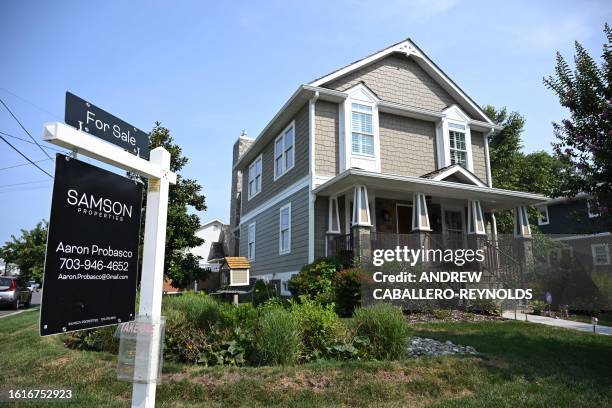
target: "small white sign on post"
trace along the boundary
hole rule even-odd
[[[170,170],[170,153],[161,146],[150,151],[150,160],[143,159],[103,140],[60,122],[46,123],[43,130],[43,140],[147,178],[148,184],[143,252],[139,315],[155,322],[161,322],[161,311],[167,214],[169,184],[176,184],[176,174]],[[146,338],[142,336],[137,339],[135,360],[147,362],[145,367],[138,368],[149,373],[159,373],[163,335]],[[135,382],[133,386],[132,407],[155,407],[156,382],[150,382]]]
[[[163,363],[163,345],[165,325],[165,317],[162,316],[159,320],[155,321],[148,316],[137,316],[135,320],[130,322],[120,324],[117,328],[115,336],[119,338],[119,345],[117,369],[117,376],[118,380],[136,383],[152,383],[159,384],[161,381],[161,371]],[[156,364],[151,364],[149,356],[158,355]]]

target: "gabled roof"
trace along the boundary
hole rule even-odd
[[[456,177],[466,183],[471,184],[482,187],[489,187],[483,181],[472,172],[457,164],[453,164],[420,176],[422,178],[433,179],[431,180],[441,181],[445,180],[450,177]]]
[[[408,38],[357,61],[343,67],[309,83],[310,86],[320,87],[330,82],[373,63],[393,53],[400,53],[408,57],[413,58],[418,65],[422,68],[454,98],[471,111],[472,114],[489,124],[494,124],[476,102],[471,99],[460,87],[437,66],[412,40]]]
[[[250,264],[246,257],[225,257],[224,260],[227,265],[232,269],[248,269],[250,268]]]

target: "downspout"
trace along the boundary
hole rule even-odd
[[[485,153],[486,169],[487,185],[492,189],[492,177],[490,164],[489,145],[488,141],[495,131],[491,129],[488,133],[484,134],[484,143]],[[495,210],[491,210],[492,228],[492,234],[493,242],[496,248],[498,245],[498,239],[497,226],[495,214]]]
[[[316,102],[319,97],[319,91],[316,91],[313,97],[309,101],[309,180],[309,197],[308,204],[309,208],[308,229],[309,242],[308,245],[308,262],[311,263],[314,261],[315,247],[315,201],[316,197],[313,191],[315,187],[314,183],[315,175],[315,112]]]

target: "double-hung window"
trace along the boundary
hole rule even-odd
[[[372,121],[373,121],[373,110],[372,106],[356,103],[351,103],[351,120],[352,142],[352,153],[365,155],[374,156],[374,137]]]
[[[285,254],[291,252],[291,203],[290,203],[280,208],[279,233],[279,254]]]
[[[248,227],[247,254],[247,258],[252,262],[255,258],[255,250],[256,228],[256,223],[251,223]]]
[[[595,218],[600,216],[601,215],[600,211],[599,204],[596,200],[592,199],[588,199],[587,202],[588,217],[591,218]]]
[[[467,150],[466,143],[465,126],[463,125],[453,123],[449,123],[449,138],[450,154],[451,164],[458,164],[462,166],[467,168]]]
[[[249,175],[248,184],[248,197],[249,199],[253,197],[258,194],[261,190],[262,174],[262,157],[261,155],[249,166],[249,170],[248,175]]]
[[[275,141],[274,151],[275,165],[275,179],[283,175],[294,166],[294,159],[295,151],[294,147],[295,135],[295,126],[292,122]]]
[[[549,218],[548,207],[546,206],[540,206],[542,207],[537,207],[538,213],[538,225],[542,226],[543,225],[548,225],[549,223]]]

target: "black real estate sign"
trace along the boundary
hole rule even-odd
[[[55,175],[45,263],[43,293],[40,321],[40,335],[47,335],[115,324],[134,319],[142,196],[142,186],[129,179],[78,160],[57,153]]]
[[[123,148],[129,152],[148,160],[149,154],[148,134],[77,96],[66,91],[65,123]]]

